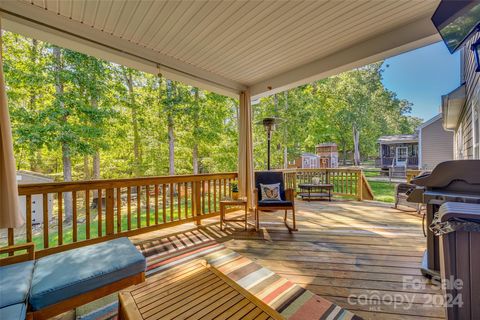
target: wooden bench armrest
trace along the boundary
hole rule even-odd
[[[0,250],[0,254],[9,254],[9,257],[4,258],[0,258],[0,266],[8,265],[11,264],[35,259],[35,255],[34,252],[35,246],[33,242],[27,242],[29,243],[18,244],[9,246],[1,247]],[[28,252],[25,254],[17,255],[13,255],[16,251],[20,251],[25,250]]]

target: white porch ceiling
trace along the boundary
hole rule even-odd
[[[249,86],[255,98],[283,90],[378,60],[437,41],[439,37],[429,20],[439,1],[420,0],[290,1],[254,0],[250,1],[214,0],[162,0],[156,1],[134,0],[0,0],[0,8],[5,28],[73,49],[155,73],[157,64],[166,76],[227,95],[235,95]]]

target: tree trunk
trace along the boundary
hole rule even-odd
[[[84,170],[84,180],[90,180],[91,176],[90,175],[89,158],[89,156],[87,155],[85,155],[83,160],[84,160],[83,168]]]
[[[278,115],[278,97],[276,93],[274,95],[274,116],[277,117]]]
[[[96,180],[100,179],[101,178],[100,171],[100,154],[98,150],[97,150],[93,156],[93,179]]]
[[[41,164],[41,160],[40,158],[41,152],[38,150],[39,146],[37,145],[30,145],[29,150],[29,158],[30,170],[34,172],[38,171]],[[30,54],[32,65],[34,65],[37,63],[38,51],[38,42],[36,39],[32,39]],[[36,90],[32,89],[29,91],[30,97],[29,101],[30,107],[30,112],[34,113],[38,113],[36,106]]]
[[[198,88],[194,88],[195,97],[194,106],[193,121],[194,119],[193,132],[193,148],[192,152],[193,170],[193,174],[198,174],[199,172],[198,146],[198,133],[197,135],[198,127],[199,123],[198,122],[199,104],[198,106],[199,100],[199,93]]]
[[[98,148],[97,147],[93,156],[92,162],[93,170],[93,179],[97,180],[101,178],[100,173],[100,153]],[[96,98],[92,98],[91,100],[91,104],[94,109],[98,109],[98,102]],[[132,88],[133,90],[133,85]]]
[[[53,50],[55,58],[55,72],[56,76],[55,83],[56,97],[59,101],[60,108],[65,109],[65,105],[61,98],[64,93],[64,87],[63,80],[61,74],[63,70],[62,61],[62,56],[61,49],[55,46]],[[70,147],[67,141],[62,141],[61,144],[62,153],[63,175],[63,179],[67,182],[72,181],[72,169]],[[71,192],[67,192],[63,194],[64,199],[64,221],[70,221],[72,217],[72,196]],[[68,112],[63,112],[62,119],[63,123],[67,123],[68,119]]]
[[[359,166],[361,162],[360,163],[360,159],[359,142],[360,132],[354,125],[353,130],[354,148],[354,164],[355,166]]]
[[[169,175],[175,175],[175,162],[174,156],[175,142],[174,132],[173,109],[173,102],[172,98],[173,92],[173,85],[171,80],[166,80],[166,85],[168,106],[167,119],[168,131],[169,153]]]
[[[124,68],[124,76],[127,87],[129,92],[129,96],[131,112],[132,123],[133,131],[133,140],[134,162],[134,173],[135,177],[139,177],[142,175],[141,164],[140,141],[138,122],[138,118],[135,98],[134,93],[134,88],[133,83],[132,74]]]

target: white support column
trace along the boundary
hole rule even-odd
[[[239,102],[239,139],[238,162],[238,181],[240,196],[247,197],[248,208],[253,208],[254,173],[253,162],[253,151],[252,128],[252,116],[250,92],[248,91],[241,92]]]

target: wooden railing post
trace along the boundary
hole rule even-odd
[[[194,181],[192,184],[193,201],[192,208],[193,216],[195,219],[195,224],[197,225],[201,225],[201,219],[200,219],[202,207],[201,204],[201,185],[202,181]]]
[[[363,199],[363,188],[362,173],[361,169],[358,169],[356,174],[357,176],[357,199],[360,201],[364,200]]]
[[[113,235],[114,233],[114,190],[113,188],[110,188],[106,189],[106,234],[109,235]]]

